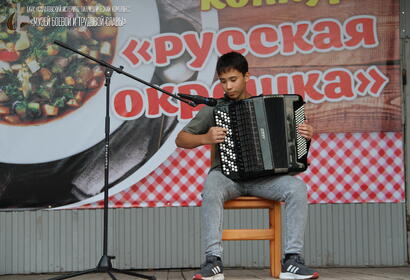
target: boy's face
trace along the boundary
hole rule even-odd
[[[251,95],[247,92],[246,85],[250,76],[248,72],[244,75],[236,69],[231,69],[227,71],[220,74],[219,78],[224,91],[230,99],[235,100],[240,100],[248,97]]]

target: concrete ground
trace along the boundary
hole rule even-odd
[[[410,266],[406,266],[402,267],[370,268],[321,268],[317,269],[320,274],[320,279],[347,280],[379,280],[383,279],[398,280],[410,280]],[[225,279],[230,280],[250,280],[273,279],[269,274],[269,269],[227,269],[224,271]],[[157,280],[172,280],[181,279],[186,280],[191,279],[195,271],[191,269],[177,269],[165,270],[157,270],[135,271],[135,272],[150,276],[154,275]],[[59,274],[42,274],[20,275],[0,275],[0,280],[44,280],[53,278],[58,276],[69,275],[66,273]],[[68,279],[81,280],[113,280],[107,273],[94,273],[74,277]],[[143,279],[119,273],[114,273],[114,278],[120,280]]]

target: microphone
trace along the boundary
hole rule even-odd
[[[178,97],[179,96],[182,98],[192,101],[198,105],[199,104],[203,104],[214,107],[215,106],[217,105],[217,99],[204,97],[197,95],[191,95],[178,93]]]

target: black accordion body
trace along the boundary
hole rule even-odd
[[[305,171],[307,167],[307,156],[309,146],[307,140],[298,133],[296,126],[304,122],[304,102],[301,96],[293,94],[273,95],[259,96],[230,103],[229,105],[221,105],[214,108],[215,125],[227,128],[228,132],[224,142],[219,144],[219,148],[222,168],[222,173],[233,180],[243,180],[281,173],[288,173],[293,174]]]

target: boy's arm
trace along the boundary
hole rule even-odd
[[[180,131],[176,138],[175,142],[178,147],[189,149],[197,147],[203,145],[220,143],[223,142],[226,136],[227,129],[220,127],[211,127],[206,134],[200,134],[196,135],[185,131]]]

